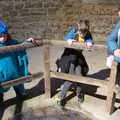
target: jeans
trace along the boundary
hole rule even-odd
[[[63,85],[62,86],[60,94],[60,100],[64,100],[67,94],[68,90],[72,87],[74,87],[76,90],[76,94],[78,98],[79,98],[82,90],[78,83],[74,83],[69,81],[65,81]],[[81,67],[79,66],[75,68],[73,67],[76,67],[72,64],[71,63],[69,73],[72,74],[76,74],[80,75],[81,73],[81,69],[80,71]],[[74,71],[74,69],[75,69],[75,70]]]

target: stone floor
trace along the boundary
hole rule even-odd
[[[12,120],[20,120],[18,119],[23,120],[94,120],[90,118],[89,118],[83,114],[78,112],[77,112],[67,109],[62,110],[52,106],[48,106],[50,107],[35,109],[37,110],[32,110],[22,114],[17,115],[13,118],[9,119]]]

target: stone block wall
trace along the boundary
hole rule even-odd
[[[90,29],[93,35],[94,40],[99,41],[106,41],[108,33],[111,31],[115,23],[118,21],[119,17],[117,16],[117,12],[114,10],[120,6],[120,1],[118,0],[0,0],[0,12],[1,12],[0,16],[1,20],[3,20],[7,22],[10,27],[10,31],[15,39],[18,39],[23,40],[30,37],[42,39],[44,38],[51,39],[63,39],[69,29],[74,26],[75,23],[80,19],[89,19],[90,21]]]

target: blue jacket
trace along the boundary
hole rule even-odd
[[[76,37],[77,29],[74,28],[70,30],[67,35],[64,39],[66,41],[70,39],[74,39],[75,41]],[[88,30],[88,32],[85,37],[85,42],[89,42],[93,43],[92,36],[90,32]]]
[[[108,52],[113,54],[114,50],[119,49],[120,49],[120,20],[115,26],[113,30],[108,37],[107,43],[108,51]],[[115,57],[115,60],[118,62],[120,62],[120,58]]]
[[[30,74],[28,68],[28,60],[26,52],[24,50],[22,51],[11,52],[5,53],[0,53],[0,82],[9,81],[9,80],[16,79],[20,77],[25,76],[29,74]],[[4,43],[0,43],[0,47],[4,47],[5,46],[19,44],[19,42],[15,40],[8,40]],[[1,86],[0,88],[0,92],[3,92]]]

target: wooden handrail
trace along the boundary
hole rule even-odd
[[[59,72],[55,72],[51,71],[51,73],[50,71],[51,77],[62,79],[68,80],[74,82],[82,83],[92,85],[98,86],[105,87],[108,85],[108,81],[107,80],[105,81],[93,78],[88,77],[78,76],[76,75],[63,73]]]
[[[41,46],[44,44],[50,44],[50,41],[48,40],[36,40],[36,43],[38,44],[29,43],[31,42],[26,43],[16,44],[17,45],[12,45],[1,47],[0,48],[0,53],[12,52],[17,51],[23,50],[34,47]]]
[[[114,92],[120,96],[120,87],[116,86],[114,88]]]
[[[40,77],[38,78],[43,78],[44,77],[42,72],[37,72],[39,73],[34,73],[34,74],[23,77],[13,80],[5,81],[7,82],[2,82],[0,85],[1,86],[5,88],[17,85],[23,83],[28,82],[34,78],[34,79]]]
[[[77,42],[73,42],[72,45],[69,45],[68,42],[61,40],[51,40],[50,43],[52,45],[58,45],[71,48],[81,49],[85,49],[85,44],[83,43]],[[100,42],[102,43],[96,41],[94,45],[93,49],[100,48],[105,48],[106,50],[106,46],[104,42]]]
[[[73,44],[71,45],[68,44],[68,42],[60,40],[49,40],[43,39],[45,40],[35,40],[37,44],[33,44],[28,42],[29,43],[24,43],[23,45],[23,43],[15,45],[11,45],[2,47],[0,47],[0,53],[12,52],[17,51],[24,50],[29,48],[41,46],[47,44],[54,45],[58,45],[71,48],[81,49],[85,49],[85,45],[82,43],[77,42],[73,42]],[[98,44],[96,43],[93,48],[93,49],[98,48],[105,48],[107,47],[103,44]]]
[[[113,62],[110,75],[109,84],[107,86],[107,94],[106,107],[106,112],[110,113],[109,114],[113,113],[114,109],[114,107],[116,95],[114,90],[116,82],[117,68],[117,62],[113,61]]]

